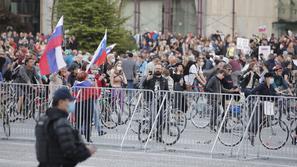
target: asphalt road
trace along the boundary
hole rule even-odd
[[[93,157],[89,159],[85,162],[78,165],[78,166],[83,167],[152,167],[195,167],[199,166],[210,167],[235,167],[239,166],[244,167],[291,167],[296,166],[296,162],[292,161],[274,160],[263,160],[259,159],[255,160],[247,160],[243,161],[239,160],[234,160],[227,158],[222,159],[220,158],[211,158],[204,155],[194,154],[188,154],[190,155],[168,152],[163,152],[155,153],[151,152],[135,151],[124,150],[124,151],[119,150],[112,148],[102,147],[98,147],[97,153]],[[34,142],[26,141],[22,141],[0,140],[0,167],[28,167],[37,166],[37,163],[35,155]]]
[[[95,156],[80,165],[83,167],[119,167],[117,166],[126,167],[156,167],[195,167],[199,166],[210,167],[230,167],[234,166],[253,167],[269,167],[282,167],[297,166],[297,146],[292,145],[289,140],[285,146],[281,149],[276,151],[272,150],[268,150],[261,145],[258,138],[256,138],[255,147],[251,146],[247,139],[239,153],[248,153],[244,160],[241,155],[239,160],[236,158],[238,147],[227,147],[223,145],[218,140],[213,151],[213,157],[211,158],[210,152],[215,141],[216,133],[210,132],[209,127],[201,129],[194,127],[192,123],[188,120],[187,127],[176,144],[172,146],[167,146],[163,144],[157,143],[153,140],[147,144],[148,152],[143,151],[144,144],[138,141],[138,136],[129,129],[123,144],[123,149],[120,147],[127,128],[127,124],[119,126],[114,129],[103,129],[108,133],[104,136],[98,136],[94,127],[92,133],[92,140],[98,147],[98,151]],[[15,167],[19,166],[28,167],[37,166],[34,147],[34,130],[35,122],[32,120],[26,120],[23,122],[16,122],[11,124],[11,137],[8,139],[0,139],[0,167]],[[5,138],[2,126],[0,128],[0,138]],[[222,134],[226,136],[226,140],[232,141],[234,138],[225,134]],[[296,160],[290,160],[280,159],[279,157],[294,159]],[[283,137],[279,135],[278,137]]]

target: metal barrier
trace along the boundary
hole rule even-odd
[[[296,117],[297,109],[297,97],[265,96],[249,96],[246,100],[245,110],[248,114],[247,116],[247,120],[245,127],[245,131],[243,135],[243,141],[237,151],[237,155],[240,157],[249,158],[270,157],[279,158],[286,158],[295,159],[297,155],[296,141],[297,131],[297,121]]]
[[[139,124],[153,109],[150,109],[150,105],[153,98],[153,92],[148,90],[109,88],[88,88],[79,87],[71,89],[76,98],[76,112],[70,115],[70,120],[75,128],[84,136],[87,142],[91,142],[109,145],[125,147],[132,147],[141,148],[143,144],[138,140]]]
[[[150,90],[132,89],[74,87],[70,89],[76,99],[76,111],[69,115],[69,120],[88,142],[126,148],[143,149],[147,151],[169,150],[207,153],[213,156],[220,154],[249,158],[260,157],[279,157],[295,159],[297,153],[296,149],[297,125],[297,97],[289,97],[250,96],[245,99],[241,94],[222,94],[187,92],[159,91],[154,92]],[[59,86],[18,84],[10,83],[0,83],[0,99],[1,123],[4,127],[0,129],[0,136],[23,139],[35,139],[34,131],[35,123],[50,105],[52,94]]]
[[[49,105],[49,98],[48,93],[50,89],[47,85],[33,85],[10,83],[0,83],[0,102],[1,100],[0,108],[2,119],[1,118],[3,127],[0,131],[7,137],[13,136],[15,138],[24,138],[33,139],[35,138],[34,131],[35,124],[43,112],[45,112]]]
[[[167,149],[179,151],[192,151],[215,154],[220,153],[233,155],[236,146],[241,142],[244,129],[241,120],[241,115],[244,113],[242,108],[243,104],[239,94],[219,94],[205,93],[183,92],[159,91],[155,93],[155,106],[157,111],[154,115],[149,135],[144,137],[146,141],[144,148],[148,145],[152,146],[155,149]]]

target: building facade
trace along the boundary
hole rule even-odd
[[[193,32],[197,34],[208,35],[218,30],[230,34],[237,33],[238,35],[249,36],[258,33],[258,28],[265,26],[267,34],[274,33],[279,34],[285,32],[287,26],[290,29],[295,30],[296,25],[292,23],[297,20],[297,8],[295,9],[296,0],[127,0],[127,1],[122,12],[124,17],[129,17],[126,28],[136,33],[155,30],[164,32],[169,31],[186,34],[188,32]],[[140,8],[134,8],[138,2]]]
[[[125,28],[135,33],[142,33],[148,31],[156,31],[180,33],[184,34],[191,32],[197,34],[208,35],[218,30],[230,34],[237,33],[238,35],[247,36],[257,33],[260,26],[267,28],[267,34],[274,33],[278,35],[285,32],[289,29],[297,33],[297,0],[117,0],[122,8],[122,16],[129,18],[125,24]],[[33,32],[40,31],[48,35],[52,30],[51,19],[52,21],[52,7],[55,0],[0,0],[0,9],[4,8],[15,14],[20,15],[23,23],[32,25]]]

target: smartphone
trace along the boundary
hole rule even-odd
[[[151,71],[149,71],[148,74],[151,75],[154,73]]]

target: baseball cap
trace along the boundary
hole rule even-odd
[[[54,92],[53,100],[56,101],[63,100],[67,99],[71,101],[74,101],[75,99],[71,94],[69,90],[70,89],[68,89],[65,87],[61,88],[60,88]]]

